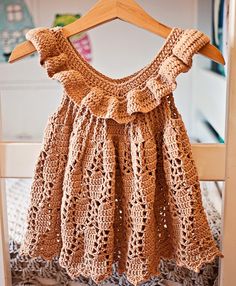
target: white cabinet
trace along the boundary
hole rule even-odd
[[[226,78],[208,69],[205,69],[197,66],[195,69],[193,85],[193,93],[194,109],[193,116],[194,118],[193,123],[194,137],[202,142],[213,143],[218,143],[223,141],[225,137],[225,127],[226,105]]]
[[[38,56],[34,56],[33,58],[28,58],[23,61],[18,62],[14,64],[1,64],[0,67],[1,76],[0,81],[1,109],[2,132],[1,137],[3,141],[25,141],[23,142],[41,141],[43,129],[46,123],[48,115],[54,111],[61,97],[62,92],[61,87],[58,83],[47,78],[45,71],[39,66]]]

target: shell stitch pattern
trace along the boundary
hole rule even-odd
[[[98,72],[77,54],[63,34],[61,28],[39,28],[28,31],[27,37],[35,46],[39,52],[41,65],[45,68],[50,78],[58,80],[64,86],[64,94],[59,107],[49,119],[46,127],[42,149],[36,164],[31,193],[31,203],[28,213],[28,227],[20,252],[34,257],[41,256],[47,260],[58,255],[60,264],[73,279],[81,275],[92,278],[97,284],[112,275],[112,265],[117,262],[119,274],[125,273],[129,282],[137,285],[159,274],[159,263],[161,258],[175,260],[177,264],[198,272],[205,263],[211,262],[217,256],[223,256],[213,239],[202,204],[199,181],[195,164],[192,156],[191,147],[181,116],[176,108],[172,92],[176,89],[176,78],[180,73],[188,71],[192,65],[192,58],[210,39],[198,30],[173,28],[170,34],[154,60],[148,65],[132,75],[119,79],[112,79]]]

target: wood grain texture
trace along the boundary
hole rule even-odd
[[[66,37],[69,37],[76,34],[93,28],[99,25],[106,23],[115,19],[119,19],[127,22],[146,30],[156,34],[164,38],[167,38],[172,29],[169,27],[161,23],[146,13],[142,7],[138,5],[135,1],[131,0],[100,0],[81,18],[70,24],[65,26],[63,30]],[[29,55],[36,51],[35,47],[28,41],[27,41],[15,47],[15,49],[13,50],[9,59],[9,63],[12,63]],[[224,58],[219,50],[215,47],[209,43],[202,49],[198,52],[221,64],[225,64]]]
[[[41,143],[0,143],[0,150],[3,155],[4,161],[3,168],[0,175],[1,177],[12,178],[28,178],[32,177],[34,165],[41,146]],[[200,180],[206,181],[225,180],[225,175],[224,173],[225,167],[224,159],[225,155],[225,146],[222,144],[193,144],[192,147],[194,158],[196,162]]]
[[[235,34],[236,20],[236,0],[230,0],[229,36],[228,42],[229,48],[229,59],[227,85],[227,106],[226,151],[226,171],[225,186],[222,224],[222,251],[225,257],[221,260],[220,279],[220,286],[228,286],[235,285],[235,266],[234,262],[236,255],[236,214],[235,210],[236,206],[236,144],[236,83],[235,79],[236,77],[236,38]]]

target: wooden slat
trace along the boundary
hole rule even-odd
[[[40,151],[41,143],[1,143],[0,146],[3,157],[4,167],[1,171],[0,177],[12,178],[27,178],[32,177],[35,163],[38,155]],[[199,174],[199,178],[202,180],[207,180],[211,181],[220,180],[224,180],[225,176],[224,172],[225,168],[224,158],[225,154],[225,146],[222,144],[192,144],[194,158],[196,162]]]
[[[9,246],[8,226],[7,223],[7,213],[6,206],[7,208],[6,202],[5,187],[5,183],[2,179],[0,182],[0,285],[3,286],[7,285],[5,286],[11,285],[11,274],[9,264],[10,266]]]
[[[223,144],[194,144],[192,146],[194,158],[196,163],[199,175],[200,180],[205,181],[224,181],[225,179],[225,145]]]
[[[7,214],[7,209],[5,187],[5,182],[4,180],[0,180],[0,285],[2,286],[6,286],[11,285],[11,275],[10,264],[9,243],[8,227]],[[2,160],[3,156],[2,152],[4,151],[1,147],[0,150],[0,175],[4,169],[4,160]],[[2,130],[1,119],[0,122],[0,139],[2,136]],[[1,103],[1,97],[0,100],[0,120],[1,118],[1,112],[2,108]]]
[[[41,144],[37,143],[0,143],[0,151],[2,155],[1,161],[3,162],[1,171],[0,176],[2,178],[28,178],[32,177],[35,163],[36,163],[37,157],[39,153]]]
[[[223,200],[222,223],[222,251],[225,257],[219,261],[221,261],[220,274],[220,286],[230,286],[235,285],[235,263],[234,263],[236,256],[236,204],[236,63],[236,0],[230,0],[229,30],[228,43],[229,49],[228,68],[227,75],[228,73],[227,82],[227,110],[226,147],[226,169],[225,190]]]

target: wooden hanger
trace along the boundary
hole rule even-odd
[[[74,22],[63,27],[63,33],[68,39],[69,37],[79,33],[93,28],[104,23],[111,21],[115,19],[119,19],[125,21],[149,31],[154,33],[164,38],[167,38],[172,29],[169,27],[157,21],[144,11],[142,7],[137,4],[134,0],[100,0],[82,17]],[[12,63],[18,60],[35,52],[36,50],[32,43],[29,41],[25,41],[14,48],[9,59],[9,63]],[[214,46],[209,43],[202,48],[199,52],[200,53],[216,62],[224,65],[225,63],[224,59],[220,51]]]

